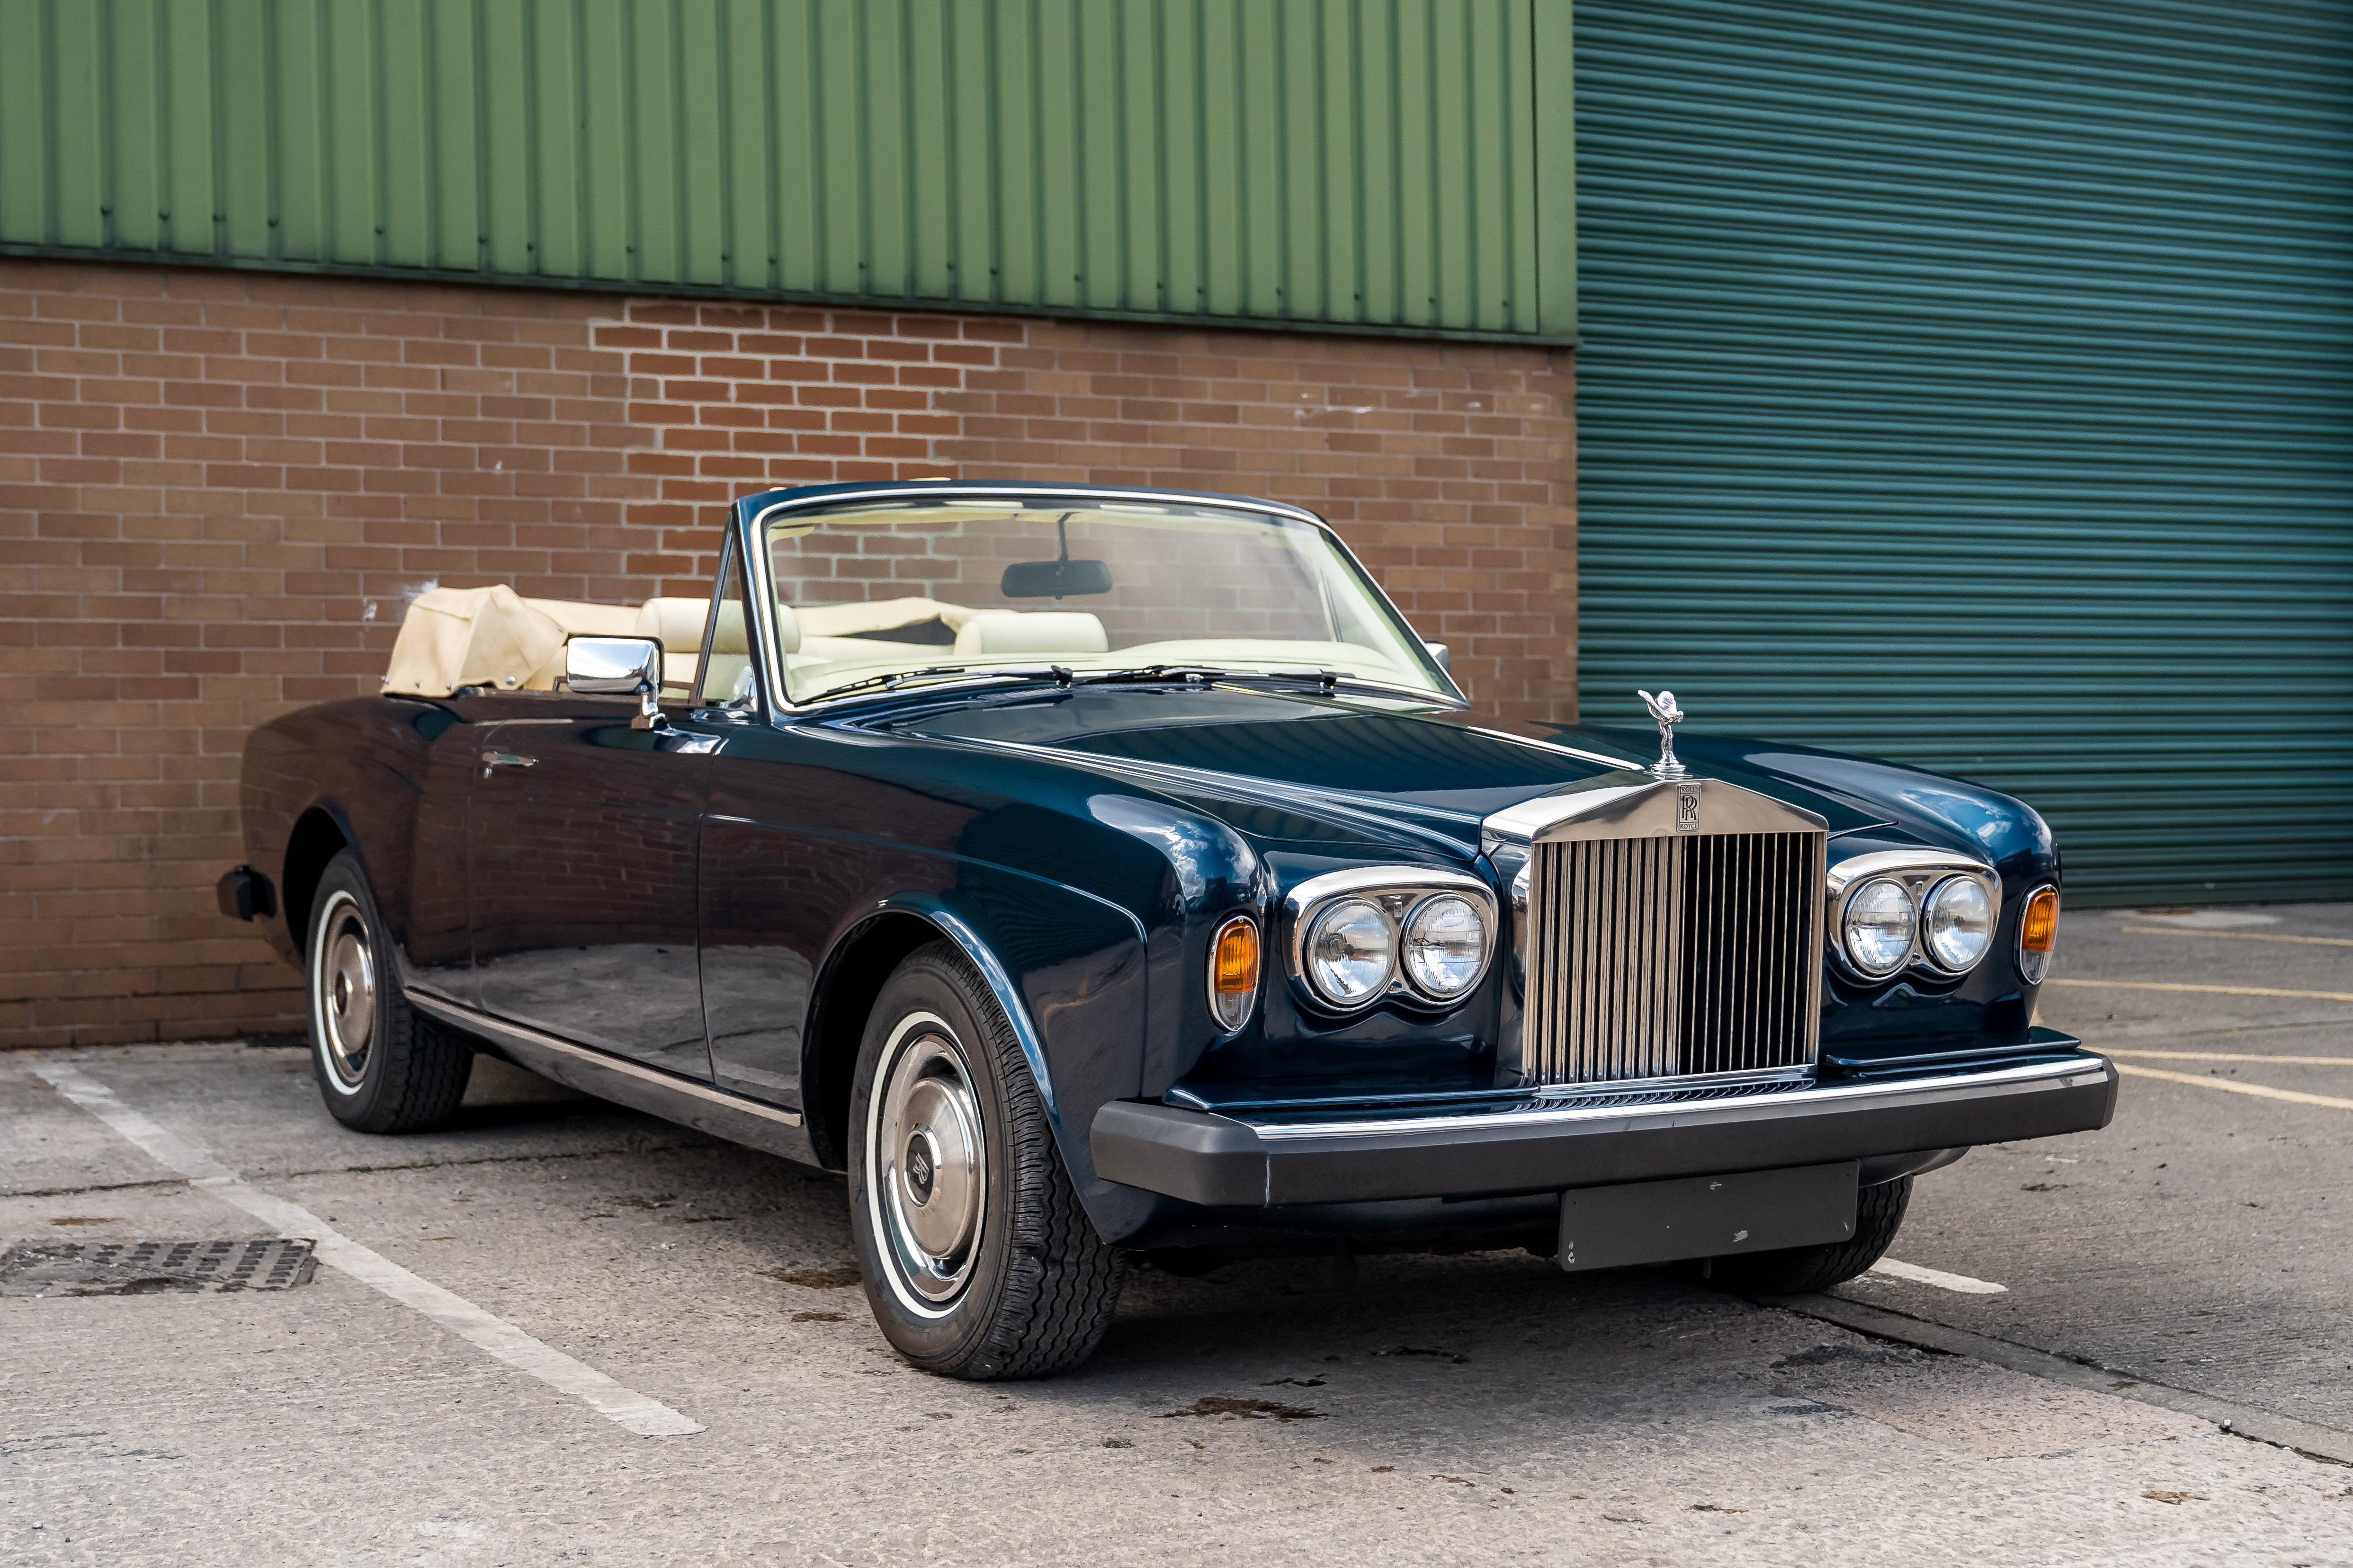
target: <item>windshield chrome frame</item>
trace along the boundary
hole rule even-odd
[[[732,523],[723,533],[718,564],[709,593],[702,637],[685,704],[688,711],[699,715],[724,713],[730,722],[771,722],[776,707],[770,697],[764,659],[755,656],[752,660],[753,702],[748,710],[733,709],[705,700],[705,684],[722,615],[728,573],[740,557],[745,563],[747,600],[752,592],[744,538]],[[747,624],[747,635],[765,647],[769,639],[766,626]],[[746,615],[752,616],[754,606],[747,602]]]
[[[1423,640],[1388,595],[1325,520],[1303,508],[1261,499],[1171,489],[1090,488],[1019,483],[915,481],[773,501],[754,510],[748,498],[733,504],[734,528],[747,571],[747,586],[759,647],[756,662],[765,677],[768,710],[775,721],[890,695],[891,688],[869,688],[853,693],[821,695],[801,702],[791,696],[775,632],[776,594],[768,552],[761,546],[760,529],[773,517],[799,510],[831,509],[846,502],[903,500],[919,502],[990,498],[1158,503],[1181,500],[1204,506],[1255,512],[1308,525],[1319,531],[1362,583],[1397,616],[1412,646],[1420,647]],[[1469,700],[1446,668],[1437,668],[1442,687],[1430,694],[1467,706]],[[928,690],[956,680],[981,681],[992,679],[987,670],[976,669],[962,677],[940,677],[923,683]]]

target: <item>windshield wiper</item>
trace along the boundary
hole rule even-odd
[[[1426,702],[1447,703],[1447,700],[1428,689],[1339,671],[1327,667],[1313,669],[1263,669],[1201,670],[1203,676],[1240,682],[1274,682],[1315,686],[1326,696],[1335,695],[1343,687],[1359,689],[1377,693],[1391,693]],[[1173,666],[1165,668],[1178,674],[1187,672],[1191,667]]]
[[[1026,667],[997,667],[937,666],[914,670],[881,673],[823,690],[804,700],[818,701],[850,693],[875,689],[891,690],[906,682],[928,678],[965,674],[972,680],[1008,679],[1031,681],[1050,679],[1066,687],[1071,682],[1071,671],[1065,666]]]
[[[811,700],[820,700],[878,687],[886,689],[894,689],[899,683],[926,677],[965,673],[968,668],[964,666],[928,667],[918,670],[888,672],[864,678],[818,693]]]
[[[1314,685],[1330,694],[1344,680],[1357,684],[1359,679],[1328,668],[1290,670],[1260,668],[1233,669],[1198,665],[1158,664],[1136,668],[1089,674],[1075,678],[1073,684],[1119,683],[1186,680],[1206,683],[1218,680],[1270,681]]]
[[[1153,681],[1159,680],[1209,680],[1224,679],[1232,673],[1223,668],[1200,665],[1171,664],[1155,664],[1134,668],[1089,673],[1073,678],[1071,684],[1092,684]]]
[[[1158,682],[1209,683],[1221,680],[1283,682],[1316,686],[1328,695],[1344,684],[1429,699],[1436,695],[1420,689],[1355,676],[1326,668],[1287,670],[1258,668],[1233,669],[1204,665],[1166,663],[1131,668],[1078,673],[1069,666],[1001,667],[935,666],[912,671],[883,672],[824,690],[805,700],[820,701],[871,689],[893,690],[903,683],[929,678],[963,675],[970,681],[1008,680],[1022,681],[1050,680],[1062,689],[1100,684],[1142,684]]]

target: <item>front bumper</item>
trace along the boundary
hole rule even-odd
[[[1092,1151],[1100,1176],[1204,1206],[1259,1207],[1432,1197],[1462,1198],[1821,1163],[2055,1135],[2105,1127],[2113,1115],[2119,1076],[2107,1059],[2040,1030],[2038,1043],[2060,1053],[2027,1063],[1709,1098],[1552,1100],[1448,1114],[1388,1112],[1344,1117],[1198,1112],[1164,1105],[1120,1101],[1103,1105],[1092,1124]]]

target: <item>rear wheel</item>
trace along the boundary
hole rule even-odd
[[[1122,1255],[1099,1238],[1081,1205],[1055,1144],[1044,1106],[1009,1021],[972,963],[954,944],[941,941],[910,954],[884,987],[870,1019],[852,1087],[849,1203],[866,1293],[885,1338],[920,1369],[976,1381],[1040,1376],[1074,1367],[1091,1354],[1109,1325],[1122,1285]]]
[[[1914,1178],[1908,1176],[1860,1189],[1855,1230],[1851,1240],[1836,1244],[1715,1258],[1711,1279],[1729,1289],[1745,1294],[1770,1296],[1818,1292],[1862,1274],[1880,1259],[1891,1245],[1905,1215]]]
[[[386,1133],[430,1131],[448,1124],[464,1095],[474,1055],[460,1036],[413,1011],[400,990],[380,911],[355,853],[346,848],[332,859],[314,892],[306,950],[306,985],[311,1047],[322,1100],[338,1121],[359,1131]]]

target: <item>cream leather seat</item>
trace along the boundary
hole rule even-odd
[[[1098,617],[1087,612],[1039,612],[976,616],[958,630],[954,652],[964,657],[1017,657],[1028,655],[1098,654],[1109,651],[1106,632]]]
[[[664,648],[664,683],[683,687],[693,684],[710,601],[704,598],[655,597],[643,602],[633,634],[659,641]],[[749,646],[742,602],[727,601],[722,603],[719,628],[712,646],[712,679],[704,682],[705,693],[721,694],[733,690],[736,678],[748,663]],[[778,605],[776,619],[781,651],[788,656],[798,651],[801,640],[797,621],[789,606]]]

